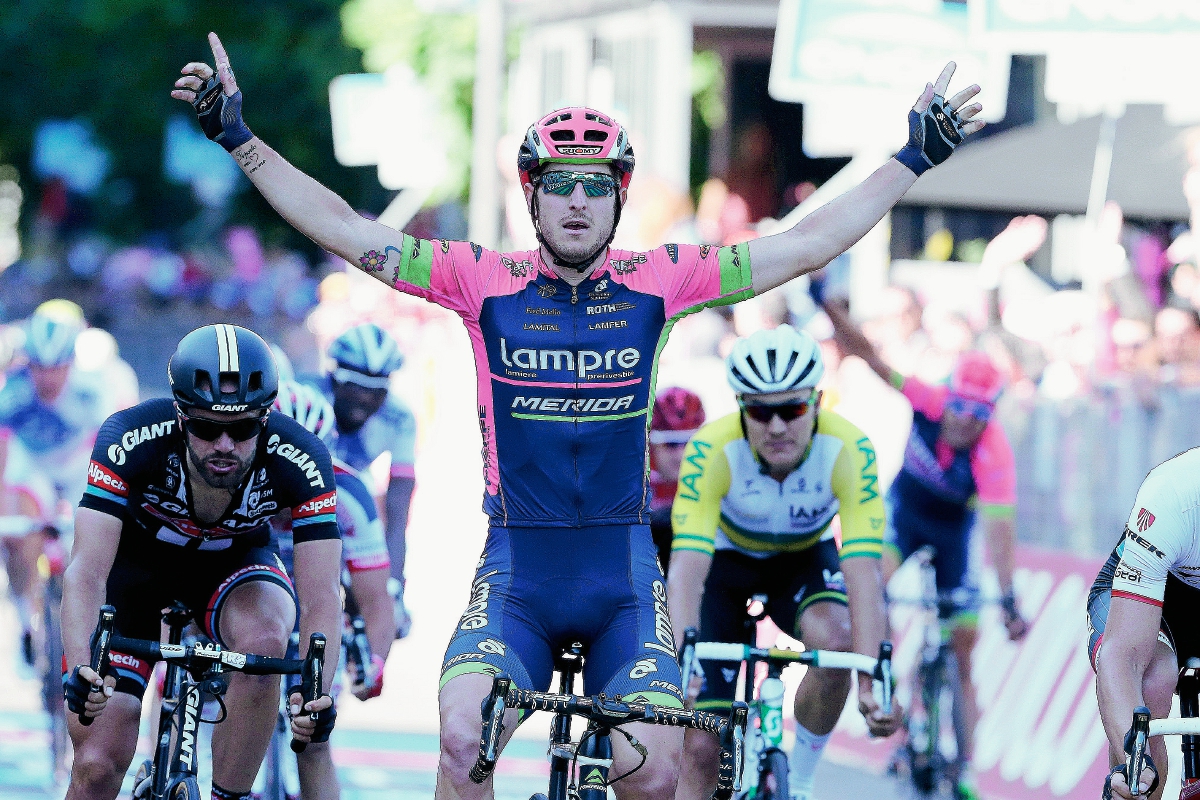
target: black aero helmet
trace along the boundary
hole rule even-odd
[[[236,325],[218,324],[198,328],[182,338],[169,362],[168,373],[174,398],[183,408],[200,408],[222,412],[238,412],[270,408],[278,393],[278,372],[274,357],[268,344],[254,332]],[[222,379],[236,379],[237,391],[221,393],[220,386]]]

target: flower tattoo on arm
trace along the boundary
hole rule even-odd
[[[359,259],[359,267],[365,272],[370,273],[383,271],[389,259],[389,253],[394,252],[400,256],[400,249],[390,245],[380,251],[372,249],[364,253]]]

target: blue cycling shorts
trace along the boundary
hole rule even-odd
[[[460,619],[444,658],[440,687],[462,674],[508,674],[519,688],[544,691],[550,688],[555,658],[576,640],[584,645],[583,689],[586,694],[599,693],[671,707],[682,707],[680,679],[667,603],[666,585],[648,525],[620,525],[573,529],[509,528],[492,526],[471,590],[470,603]]]
[[[935,551],[932,561],[939,600],[939,618],[969,623],[978,610],[980,605],[977,572],[977,565],[973,563],[972,536],[975,515],[971,512],[964,527],[942,525],[923,519],[889,498],[887,505],[887,525],[884,535],[884,544],[895,551],[901,563],[923,546],[931,545]]]

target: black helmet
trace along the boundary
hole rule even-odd
[[[236,325],[218,324],[197,328],[182,339],[168,364],[168,373],[174,398],[183,408],[202,408],[213,411],[238,412],[270,408],[278,392],[278,373],[275,361],[268,344],[254,332]],[[220,393],[220,379],[231,377],[237,380],[237,392]]]

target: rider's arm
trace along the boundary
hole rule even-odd
[[[350,570],[350,578],[351,588],[357,601],[365,623],[368,642],[372,653],[386,660],[395,635],[394,607],[386,586],[391,571],[385,566],[381,568],[362,570]]]
[[[845,355],[853,355],[863,360],[881,379],[899,389],[903,378],[884,362],[873,345],[850,318],[847,310],[840,302],[826,302],[823,306],[833,325],[836,342]]]
[[[881,567],[882,535],[885,524],[885,512],[879,484],[875,451],[870,439],[851,423],[832,412],[821,411],[817,431],[840,438],[843,445],[833,467],[831,487],[839,502],[839,516],[841,524],[841,543],[840,554],[851,618],[851,638],[854,651],[872,656],[877,655],[880,643],[886,636],[886,615],[883,592],[884,585]],[[870,687],[870,677],[860,675],[860,681]]]
[[[1155,655],[1166,585],[1170,568],[1180,560],[1192,540],[1191,524],[1174,486],[1172,473],[1160,466],[1149,474],[1138,491],[1119,547],[1120,559],[1113,572],[1110,607],[1096,661],[1098,699],[1101,716],[1113,752],[1122,752],[1134,708],[1145,703],[1142,690],[1144,676]]]
[[[91,508],[81,507],[76,510],[74,537],[71,560],[64,574],[62,623],[64,651],[69,667],[90,663],[90,639],[96,627],[100,608],[106,599],[106,583],[116,555],[123,524],[121,519]]]
[[[335,673],[340,651],[340,635],[342,628],[342,612],[340,592],[341,542],[337,537],[294,542],[294,556],[295,587],[300,608],[301,653],[306,650],[310,634],[317,632],[323,633],[327,640],[322,691],[327,694]]]
[[[668,598],[677,645],[681,643],[684,629],[699,626],[701,599],[714,552],[721,501],[730,488],[730,471],[724,451],[725,444],[741,435],[740,420],[737,415],[730,415],[701,428],[687,444],[680,471],[680,478],[672,508],[672,525],[674,534],[668,580]]]
[[[1016,491],[1016,474],[1015,455],[999,420],[992,418],[971,453],[971,467],[978,494],[978,499],[989,553],[1003,593],[1008,594],[1013,590],[1013,575],[1015,568],[1016,530],[1015,521]]]
[[[910,140],[905,148],[860,184],[803,219],[787,232],[750,241],[750,253],[755,267],[753,289],[757,295],[802,274],[821,268],[858,241],[873,228],[915,182],[918,173],[947,158],[962,135],[969,135],[983,126],[982,122],[970,121],[947,138],[945,129],[955,114],[941,114],[941,107],[930,107],[936,95],[944,98],[955,66],[951,62],[942,72],[934,85],[929,83],[909,114]],[[946,105],[958,110],[970,120],[981,108],[978,104],[964,105],[980,90],[973,86],[952,97]],[[934,124],[944,132],[940,138],[934,128]]]
[[[407,408],[403,408],[403,413],[398,416],[393,426],[395,435],[391,448],[392,461],[385,501],[385,519],[387,548],[392,561],[392,574],[403,575],[406,555],[406,532],[415,482],[414,472],[416,427],[414,418]]]

